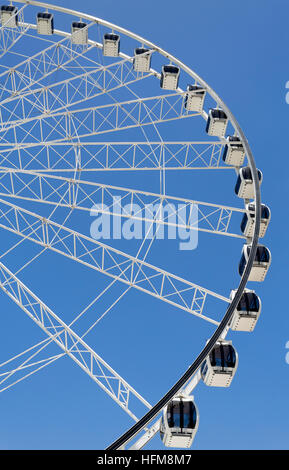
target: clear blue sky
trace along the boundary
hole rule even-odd
[[[285,344],[289,339],[285,283],[288,278],[288,226],[286,204],[288,200],[288,152],[286,144],[289,121],[289,106],[285,101],[285,84],[289,79],[288,56],[288,20],[289,8],[287,0],[236,0],[206,0],[198,2],[151,0],[138,4],[131,0],[98,2],[87,0],[81,2],[56,0],[52,3],[89,13],[117,24],[139,34],[164,48],[192,68],[212,86],[232,110],[246,134],[253,151],[257,166],[263,171],[262,200],[272,209],[272,219],[265,241],[272,253],[273,261],[265,283],[252,286],[261,298],[263,306],[260,320],[253,334],[239,333],[230,336],[239,353],[239,369],[230,389],[214,389],[200,384],[194,395],[200,412],[200,427],[194,443],[195,449],[288,449],[288,404],[289,366],[285,361]],[[0,449],[88,449],[103,448],[133,423],[69,358],[64,358],[0,395]],[[202,329],[198,321],[187,314],[137,292],[131,292],[108,317],[90,339],[97,352],[127,379],[152,405],[171,386],[190,364],[212,330]],[[70,261],[63,260],[54,254],[47,252],[35,267],[27,270],[25,280],[43,300],[67,321],[74,316],[73,310],[79,311],[95,294],[95,274],[80,268],[74,270]],[[175,251],[163,266],[193,281],[227,295],[238,282],[237,268],[241,246],[240,241],[216,240],[205,234],[199,238],[199,248],[191,253]],[[2,319],[0,353],[3,360],[44,338],[38,328],[1,293],[1,311]],[[227,192],[223,190],[224,177],[220,177],[220,183],[213,182],[210,175],[203,195],[199,197],[200,182],[191,183],[189,175],[183,184],[178,176],[174,181],[168,177],[168,193],[216,202],[241,205],[233,193],[235,175],[226,178]],[[149,444],[150,449],[163,449],[158,437]],[[147,181],[148,187],[156,189],[157,181]],[[81,227],[89,233],[89,224],[86,219]],[[150,260],[158,259],[157,244]],[[162,245],[159,255],[165,255],[168,248]],[[101,282],[97,275],[98,289]],[[145,188],[145,182],[137,182]],[[7,266],[13,266],[10,258]]]

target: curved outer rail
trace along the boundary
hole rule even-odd
[[[31,0],[19,0],[15,3],[22,3],[60,12],[79,17],[115,30],[138,41],[143,44],[156,51],[177,65],[206,89],[206,90],[216,102],[225,112],[240,139],[245,149],[249,165],[252,173],[254,189],[254,195],[256,207],[254,234],[252,240],[252,246],[247,264],[242,276],[235,296],[218,327],[202,351],[192,364],[183,375],[169,391],[134,425],[107,448],[107,450],[116,450],[124,447],[128,442],[148,425],[177,393],[181,391],[183,387],[197,371],[216,343],[228,325],[240,299],[247,282],[254,260],[257,248],[261,214],[261,195],[257,172],[252,152],[248,142],[240,126],[234,116],[226,105],[210,86],[186,65],[164,50],[152,43],[137,35],[106,21],[100,19],[93,16],[78,12],[65,8]]]

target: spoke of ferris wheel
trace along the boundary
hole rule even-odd
[[[95,47],[95,43],[90,42],[87,47],[82,47],[77,50],[72,48],[70,35],[69,35],[50,45],[46,48],[37,53],[0,74],[0,87],[1,85],[0,102],[12,94],[18,93],[27,90],[32,86],[37,85],[40,81],[49,76],[61,68],[66,67],[78,58],[84,57],[86,53]],[[94,65],[98,63],[90,58],[85,58],[88,62]],[[79,68],[85,71],[84,67],[78,63]],[[23,26],[33,27],[33,25],[27,25],[23,22]],[[94,23],[89,23],[87,28],[91,27]]]
[[[72,172],[76,167],[79,171],[117,171],[140,170],[159,170],[163,168],[172,170],[185,169],[214,169],[231,170],[236,168],[226,165],[221,165],[222,160],[221,155],[225,143],[214,141],[202,141],[180,142],[161,141],[141,142],[101,142],[97,143],[81,142],[42,143],[17,144],[19,145],[11,150],[8,145],[0,147],[0,172],[11,169],[34,170],[38,172]]]
[[[44,364],[30,372],[26,375],[10,384],[4,388],[0,388],[0,392],[9,388],[42,369],[47,365],[49,365],[56,360],[66,355],[66,352],[55,356],[49,356],[48,358],[35,362],[29,362],[34,358],[51,344],[64,330],[58,331],[53,336],[46,339],[27,349],[21,353],[0,364],[0,369],[5,366],[27,354],[27,353],[37,349],[36,352],[34,352],[17,367],[3,373],[0,373],[0,377],[5,377],[1,380],[0,378],[0,385],[11,378],[15,373],[21,372],[25,369],[33,367],[44,362]],[[121,299],[131,287],[129,287],[123,292],[118,297],[98,318],[80,337],[83,340],[88,334]],[[87,313],[87,312],[96,302],[101,297],[109,290],[116,281],[114,280],[85,308],[68,326],[70,328],[81,318]],[[55,327],[47,326],[47,329],[52,329]]]
[[[36,214],[21,208],[4,200],[0,200],[2,207],[0,221],[1,227],[37,244],[47,248],[113,278],[117,278],[121,282],[177,307],[211,323],[218,324],[218,322],[202,314],[202,312],[207,295],[214,297],[222,301],[229,302],[226,297],[204,288],[182,278],[102,243],[68,228],[46,219]],[[51,243],[53,236],[56,240]],[[27,236],[27,231],[31,232]]]
[[[46,367],[65,355],[65,353],[50,357],[34,363],[30,363],[31,358],[32,359],[50,344],[54,340],[48,338],[10,359],[1,364],[0,363],[0,368],[24,355],[39,346],[38,350],[16,368],[15,368],[10,371],[0,374],[0,377],[4,375],[5,377],[0,384],[7,380],[16,373],[23,370],[36,365],[41,364],[40,366],[27,374],[16,380],[12,383],[1,388],[0,392],[12,387],[21,381]],[[82,318],[87,312],[117,281],[117,279],[115,279],[104,289],[87,305],[68,326],[70,327]],[[92,330],[111,310],[131,288],[131,285],[122,293],[118,297],[97,319],[80,337],[84,339]],[[146,257],[153,241],[152,239],[143,259],[143,261]],[[140,248],[137,255],[138,258],[139,256],[141,248]],[[59,336],[59,332],[55,335],[55,336]],[[142,247],[144,240],[141,246]]]
[[[0,262],[0,287],[52,340],[70,357],[117,403],[135,420],[137,420],[136,416],[129,407],[132,405],[135,398],[139,404],[140,401],[146,408],[150,408],[150,404],[143,398],[123,379],[96,353],[47,306],[12,273],[12,272]],[[51,332],[51,325],[54,329],[54,333]],[[59,327],[62,331],[58,331]]]
[[[141,74],[134,71],[130,61],[123,59],[124,60],[105,66],[101,65],[94,69],[77,76],[72,77],[44,87],[33,89],[19,95],[10,97],[4,100],[0,104],[0,131],[2,132],[9,125],[16,125],[32,117],[38,118],[46,113],[54,113],[66,109],[70,106],[82,103],[89,99],[94,98],[110,91],[114,91],[121,88],[138,82],[153,75],[153,73]]]
[[[10,371],[0,374],[0,377],[4,375],[4,378],[0,384],[12,377],[15,373],[20,372],[25,369],[40,365],[40,366],[18,379],[4,387],[0,388],[0,392],[8,389],[49,365],[65,355],[65,353],[50,357],[36,362],[30,363],[32,359],[49,345],[53,341],[54,337],[59,335],[59,331],[56,335],[50,339],[49,338],[41,342],[10,359],[1,364],[0,363],[0,368],[15,360],[38,347],[38,350],[16,368],[15,368]],[[98,294],[88,306],[83,309],[80,313],[68,326],[70,327],[82,318],[87,312],[117,281],[115,278],[109,285]],[[94,328],[120,300],[131,288],[130,285],[97,319],[81,336],[82,340]],[[153,241],[156,236],[156,232],[148,247],[144,256],[142,259],[145,260]],[[138,251],[137,257],[139,257],[141,249],[146,239],[144,239]]]
[[[17,13],[12,16],[5,24],[0,27],[0,58],[1,58],[10,51],[13,46],[25,35],[30,28],[30,25],[26,25],[22,24],[23,22],[23,12],[27,5],[25,5],[19,9]],[[17,15],[20,22],[19,26],[16,28],[9,28],[9,22]]]
[[[1,136],[0,145],[6,147],[11,150],[21,143],[27,143],[29,138],[35,143],[44,143],[64,142],[68,139],[72,139],[97,135],[144,126],[181,119],[190,118],[201,115],[198,113],[189,113],[184,106],[185,92],[155,96],[104,105],[45,115],[38,119],[31,118],[22,124],[9,127],[3,132]],[[74,123],[75,130],[72,129],[72,119]]]
[[[30,363],[31,358],[32,359],[48,346],[54,339],[47,338],[46,340],[40,342],[19,354],[6,361],[0,365],[0,368],[18,359],[32,350],[38,348],[36,352],[18,366],[10,371],[0,374],[0,377],[4,375],[4,379],[0,383],[0,384],[7,380],[16,373],[21,371],[30,367],[41,365],[27,374],[16,380],[12,383],[4,387],[0,388],[0,392],[8,389],[35,373],[59,359],[65,355],[65,353],[50,357],[36,362]],[[117,281],[117,279],[115,279],[104,289],[87,305],[68,326],[70,327],[82,318],[87,312]],[[81,336],[83,340],[92,330],[111,310],[130,289],[130,285],[97,319]],[[149,246],[143,259],[144,260],[148,253],[150,246]],[[55,336],[59,336],[59,332],[55,335]],[[153,240],[151,240],[150,245],[151,245]],[[138,254],[140,253],[140,248]]]
[[[229,231],[232,215],[238,216],[244,213],[244,209],[236,208],[213,203],[209,203],[132,189],[81,180],[76,180],[59,176],[43,174],[35,172],[13,171],[0,174],[0,195],[12,197],[17,199],[33,201],[73,209],[87,211],[93,214],[101,213],[113,216],[137,220],[142,222],[181,228],[188,230],[196,230],[239,238],[245,238],[240,234],[236,234]],[[161,206],[161,212],[158,218],[155,212]],[[191,219],[193,209],[195,218]],[[96,203],[98,208],[93,209]]]

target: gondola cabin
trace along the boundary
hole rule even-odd
[[[213,136],[224,137],[225,135],[228,123],[228,119],[227,116],[223,110],[219,109],[210,109],[209,111],[206,128],[206,132],[210,135]]]
[[[53,15],[50,13],[45,13],[41,12],[37,14],[37,30],[38,34],[43,35],[52,35],[54,32],[54,22]]]
[[[191,446],[198,428],[199,422],[199,416],[197,408],[192,397],[187,397],[184,396],[180,397],[176,397],[172,400],[169,403],[164,409],[160,427],[160,436],[163,442],[166,447],[183,448],[188,448]]]
[[[261,301],[254,291],[252,290],[245,289],[237,306],[233,314],[230,324],[230,328],[235,331],[241,331],[252,332],[255,327],[261,312]],[[230,300],[233,300],[237,291],[233,290],[230,295]]]
[[[201,375],[202,379],[206,385],[210,386],[223,387],[229,387],[232,381],[237,369],[238,363],[238,357],[237,353],[233,347],[231,341],[222,340],[217,342],[207,358],[203,363],[201,367]]]
[[[105,33],[103,39],[103,55],[109,57],[115,57],[119,56],[120,46],[120,36],[116,34],[112,33]]]
[[[244,235],[249,238],[253,238],[255,223],[255,203],[250,203],[246,205],[246,211],[243,216],[241,223],[241,230]],[[260,226],[259,237],[262,238],[265,236],[270,220],[271,216],[271,212],[268,206],[261,204],[261,215]]]
[[[252,199],[254,196],[254,187],[252,173],[250,167],[247,166],[247,167],[240,168],[239,173],[235,187],[235,192],[238,197],[245,199]],[[262,174],[260,170],[257,170],[258,177],[259,181],[260,186],[262,182]]]
[[[162,89],[171,90],[176,90],[178,87],[179,78],[180,74],[180,68],[172,65],[164,65],[162,68],[161,78],[160,81],[160,85]]]
[[[88,33],[87,24],[83,22],[73,22],[71,28],[71,39],[73,44],[80,45],[84,45],[88,43]]]
[[[134,71],[139,72],[148,72],[150,71],[151,61],[151,52],[149,49],[143,48],[136,48],[134,52],[134,56],[133,63]]]
[[[9,6],[5,5],[1,6],[1,25],[10,28],[16,28],[18,25],[18,16],[17,11],[18,11],[17,7],[11,5]]]
[[[205,98],[206,92],[202,87],[195,85],[188,85],[187,88],[187,93],[185,97],[185,108],[189,111],[191,111],[202,112]]]
[[[266,275],[271,263],[271,254],[268,248],[262,245],[258,245],[254,261],[250,273],[248,280],[251,281],[261,282],[265,280]],[[239,272],[240,276],[242,276],[248,261],[250,255],[251,245],[245,244],[242,249],[242,253],[239,265]]]
[[[240,140],[237,136],[228,136],[227,139],[227,144],[225,145],[222,157],[225,164],[226,164],[238,167],[242,166],[244,162],[245,156],[245,151],[243,145]]]

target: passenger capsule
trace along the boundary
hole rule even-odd
[[[261,301],[254,291],[252,290],[245,289],[237,306],[233,314],[230,324],[230,328],[235,331],[243,331],[252,332],[255,327],[261,312]],[[232,290],[230,296],[230,300],[233,300],[237,291],[238,290]]]
[[[103,55],[109,57],[116,57],[119,55],[120,47],[120,36],[116,34],[112,33],[105,33],[103,39]]]
[[[220,109],[210,109],[209,111],[206,128],[206,132],[210,135],[213,136],[224,137],[225,135],[228,123],[228,119],[226,114],[225,113],[225,112]]]
[[[254,196],[254,188],[253,179],[250,167],[247,166],[247,167],[240,168],[239,173],[235,187],[235,192],[238,197],[245,199],[252,199]],[[263,176],[260,170],[257,170],[259,182],[260,186],[261,185]]]
[[[150,71],[151,61],[151,50],[144,48],[136,48],[134,52],[134,56],[133,63],[134,71],[139,72],[148,72]]]
[[[255,203],[250,203],[246,205],[246,211],[243,216],[241,223],[241,230],[244,235],[249,238],[253,237],[255,224]],[[270,220],[271,216],[271,212],[268,206],[261,204],[261,215],[260,226],[259,237],[262,238],[265,236]]]
[[[238,167],[243,165],[245,156],[245,151],[243,145],[240,140],[239,137],[235,136],[230,136],[226,138],[228,143],[225,145],[222,158],[223,158],[223,160],[226,164]]]
[[[188,448],[191,446],[198,428],[199,422],[199,413],[192,397],[185,397],[175,397],[164,409],[160,427],[160,436],[163,442],[166,447]]]
[[[37,30],[38,34],[43,35],[52,35],[54,32],[54,22],[53,15],[50,13],[45,13],[41,12],[37,14]]]
[[[268,248],[262,245],[258,245],[255,257],[251,271],[248,280],[253,281],[261,282],[265,279],[266,275],[271,263],[271,254]],[[239,274],[242,276],[248,261],[251,249],[251,245],[245,244],[243,247],[242,253],[239,265]]]
[[[18,25],[18,16],[17,11],[18,11],[17,7],[11,5],[9,6],[5,5],[1,6],[1,25],[10,28],[16,28]]]
[[[176,90],[178,87],[179,78],[180,74],[180,68],[172,65],[164,65],[162,68],[160,83],[161,88],[169,90]]]
[[[80,45],[84,45],[88,43],[88,33],[87,24],[83,22],[73,22],[71,28],[71,39],[73,44]]]
[[[185,104],[184,102],[185,108],[189,111],[191,111],[202,112],[205,98],[206,92],[202,87],[195,85],[188,85],[187,88],[187,93],[185,97]]]
[[[229,387],[236,372],[238,364],[238,357],[237,353],[233,347],[231,341],[220,340],[216,344],[207,358],[203,363],[201,367],[201,377],[205,384],[209,386],[225,387]]]

